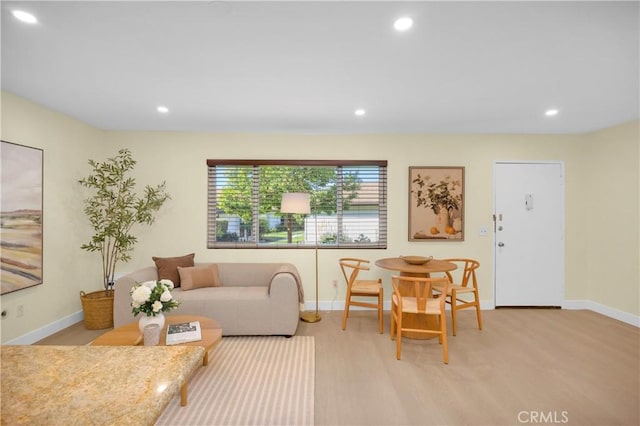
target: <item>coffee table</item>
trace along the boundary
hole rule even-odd
[[[207,317],[191,315],[170,315],[165,317],[165,325],[160,332],[160,340],[158,345],[162,346],[166,346],[166,337],[167,325],[172,324],[199,321],[201,326],[202,340],[193,342],[182,343],[175,346],[202,346],[205,350],[203,361],[203,366],[208,365],[208,353],[222,339],[222,329],[218,323],[213,319]],[[143,338],[138,326],[138,321],[135,321],[116,328],[100,336],[91,342],[91,346],[135,346],[143,344]],[[186,382],[181,389],[181,405],[185,406],[187,402],[187,386]]]

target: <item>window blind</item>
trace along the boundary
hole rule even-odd
[[[387,161],[281,160],[211,160],[207,161],[208,171],[208,213],[207,242],[208,248],[285,248],[308,247],[333,248],[386,248],[387,234]],[[284,213],[280,211],[281,195],[288,192],[304,192],[309,194],[311,213],[305,215]]]

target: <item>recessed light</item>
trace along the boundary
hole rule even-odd
[[[158,106],[157,109],[158,112],[165,114],[169,112],[169,109],[165,106]]]
[[[554,116],[558,114],[559,112],[559,110],[557,109],[550,109],[545,112],[546,117],[547,116]]]
[[[364,116],[366,114],[366,110],[362,109],[356,109],[354,113],[355,113],[356,116]]]
[[[394,28],[398,31],[404,31],[408,30],[412,27],[413,23],[413,19],[409,17],[401,17],[394,22]]]
[[[37,18],[33,15],[27,12],[22,11],[18,10],[16,10],[12,11],[12,13],[15,18],[23,22],[31,24],[37,23]]]

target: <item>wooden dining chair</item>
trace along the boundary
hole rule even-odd
[[[445,288],[440,285],[434,285],[433,290],[437,293],[446,295],[446,303],[449,303],[451,307],[452,327],[452,332],[455,337],[456,333],[456,320],[457,310],[475,307],[477,316],[478,328],[482,331],[482,321],[479,298],[476,274],[476,270],[480,265],[478,261],[471,259],[461,258],[444,259],[442,260],[458,265],[458,270],[462,271],[461,277],[459,282],[455,282],[452,272],[445,272],[449,280],[449,285]],[[459,297],[465,294],[470,294],[474,300]]]
[[[439,342],[442,346],[444,363],[448,365],[448,352],[445,307],[445,297],[432,298],[432,286],[439,285],[446,291],[449,281],[447,277],[430,278],[426,277],[410,277],[393,275],[392,280],[393,292],[391,310],[391,322],[390,335],[391,339],[396,339],[396,359],[401,360],[401,345],[403,332],[408,331],[416,333],[433,334],[438,336]],[[403,325],[403,314],[430,315],[438,316],[438,329],[420,328],[409,328]],[[427,326],[427,320],[422,323]]]
[[[367,271],[370,269],[367,265],[371,262],[365,259],[353,258],[343,258],[339,260],[340,266],[346,282],[346,290],[347,290],[344,310],[342,322],[342,330],[346,329],[350,306],[355,306],[378,309],[379,334],[383,334],[383,294],[382,279],[380,278],[373,280],[358,279],[358,276],[361,271]],[[365,302],[361,300],[353,299],[355,297],[373,297],[377,298],[377,303]]]

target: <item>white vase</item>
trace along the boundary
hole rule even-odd
[[[139,329],[142,334],[144,334],[144,329],[146,325],[151,324],[158,324],[160,330],[162,330],[164,326],[165,322],[165,315],[161,312],[154,316],[142,316],[139,320]]]

